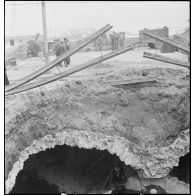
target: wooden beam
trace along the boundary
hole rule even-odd
[[[186,46],[179,44],[173,40],[167,39],[163,37],[151,32],[147,30],[144,30],[143,32],[144,34],[149,36],[162,42],[165,43],[169,44],[176,47],[177,48],[183,51],[188,53],[189,55],[190,51],[190,48]]]
[[[190,68],[189,63],[184,61],[179,60],[167,57],[161,55],[153,54],[148,52],[144,52],[143,57],[155,60],[164,62],[172,64],[179,66],[185,67],[186,68]]]
[[[6,92],[16,88],[34,79],[43,74],[49,70],[54,67],[68,57],[72,55],[81,49],[94,40],[112,28],[112,26],[108,24],[99,30],[89,37],[80,42],[79,44],[65,53],[61,56],[57,58],[51,62],[47,65],[46,65],[40,69],[31,74],[26,77],[25,77],[20,81],[6,90]]]
[[[140,78],[138,79],[122,80],[107,82],[107,84],[109,84],[113,86],[120,85],[127,85],[138,84],[152,82],[156,82],[156,79],[146,78]]]
[[[62,78],[66,77],[70,75],[83,70],[87,68],[95,65],[106,60],[121,54],[126,52],[132,49],[132,47],[127,47],[109,53],[102,56],[89,61],[75,67],[69,69],[59,74],[43,80],[39,81],[26,85],[16,88],[16,89],[5,93],[5,96],[12,95],[25,91],[50,83]]]

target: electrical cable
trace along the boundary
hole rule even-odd
[[[24,3],[22,4],[8,4],[4,6],[7,7],[18,6],[22,6],[35,5],[40,5],[40,3]]]

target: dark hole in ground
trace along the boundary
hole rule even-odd
[[[108,177],[116,164],[118,164],[122,167],[129,169],[130,174],[134,175],[138,173],[129,166],[125,166],[125,164],[119,160],[119,158],[115,155],[110,154],[107,150],[100,151],[95,149],[86,149],[75,147],[66,146],[66,145],[61,146],[57,145],[52,149],[47,149],[44,151],[29,156],[28,160],[25,160],[23,170],[20,171],[16,178],[16,182],[10,194],[17,194],[21,193],[32,194],[43,194],[70,193],[86,193],[110,188],[110,180]]]
[[[191,153],[188,153],[187,155],[180,157],[179,161],[179,165],[178,166],[173,168],[170,173],[170,175],[176,177],[181,181],[185,182],[186,183],[190,183],[190,176],[191,178],[190,174],[191,166],[190,168],[191,164],[190,165],[191,157]]]
[[[27,171],[23,170],[19,172],[16,179],[16,183],[12,190],[9,194],[59,194],[58,188],[54,185],[52,185],[48,184],[45,180],[38,178],[38,174],[37,176],[36,173],[31,174]]]

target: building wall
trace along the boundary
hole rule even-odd
[[[150,30],[149,31],[151,32],[159,35],[160,36],[165,37],[169,37],[169,29],[166,27],[163,28]],[[141,30],[139,32],[139,37],[140,41],[144,43],[148,43],[152,42],[153,44],[156,40],[155,39],[151,38],[143,33],[145,29]]]
[[[161,52],[164,53],[173,53],[173,52],[177,51],[176,47],[173,46],[169,44],[163,43],[160,49]]]

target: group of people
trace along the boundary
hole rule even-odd
[[[102,46],[108,46],[112,45],[111,46],[112,51],[116,50],[125,46],[125,33],[123,32],[116,33],[115,30],[113,33],[108,36],[107,35],[106,33],[99,37],[95,40],[95,46],[96,50],[102,50]]]
[[[116,33],[115,30],[111,35],[110,33],[111,47],[112,51],[113,51],[125,46],[125,33],[123,32]]]
[[[69,47],[67,38],[62,39],[64,40],[59,40],[56,45],[55,47],[55,51],[56,57],[58,57],[62,55],[69,50],[70,50],[70,45]],[[66,68],[70,63],[70,57],[67,58],[63,61]],[[61,63],[60,61],[59,66],[62,67],[62,62]]]

